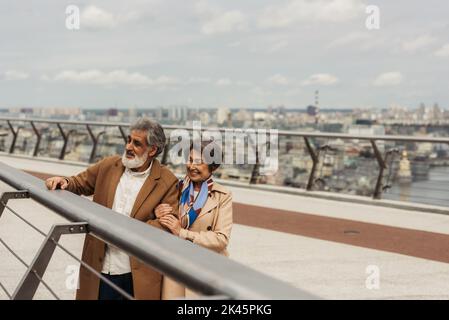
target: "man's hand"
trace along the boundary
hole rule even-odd
[[[63,191],[68,185],[68,181],[66,178],[62,177],[50,177],[52,178],[48,178],[45,183],[46,183],[46,187],[50,190],[54,190],[58,188],[58,185]]]
[[[180,222],[177,218],[172,215],[165,215],[159,219],[161,225],[167,228],[171,231],[171,233],[177,236],[179,236],[180,230],[181,230],[181,226]]]
[[[171,205],[163,203],[164,204],[159,204],[155,209],[155,214],[156,218],[160,218],[167,215],[174,214],[173,209]]]

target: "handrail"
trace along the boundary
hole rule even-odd
[[[184,240],[134,219],[126,217],[96,203],[67,191],[61,190],[49,191],[42,180],[0,162],[0,180],[19,190],[27,190],[32,199],[72,222],[84,222],[88,224],[89,232],[103,240],[121,249],[146,264],[182,283],[188,287],[208,295],[224,295],[231,299],[318,299],[309,293],[247,267],[241,264],[194,244]]]
[[[389,183],[384,183],[385,170],[387,169],[387,158],[398,153],[399,148],[387,149],[383,155],[378,145],[378,141],[391,142],[414,143],[426,143],[449,144],[449,138],[420,136],[416,137],[395,135],[359,135],[340,133],[330,133],[277,130],[269,134],[275,133],[280,136],[297,138],[303,140],[307,148],[305,149],[312,161],[312,165],[306,185],[306,190],[313,190],[317,183],[320,179],[316,177],[318,166],[320,159],[320,150],[327,147],[326,145],[320,147],[319,143],[313,143],[312,139],[331,139],[354,140],[360,140],[368,142],[373,150],[374,157],[377,162],[378,169],[376,183],[373,183],[372,196],[375,199],[380,199],[384,190],[390,187]],[[94,134],[91,127],[113,127],[118,128],[122,138],[126,141],[126,135],[123,128],[129,128],[129,123],[117,122],[74,121],[30,118],[0,117],[0,121],[6,121],[13,137],[8,153],[13,154],[16,141],[19,131],[23,126],[15,130],[11,123],[16,122],[22,123],[28,122],[37,136],[36,144],[35,145],[33,155],[37,156],[41,137],[39,131],[35,128],[35,123],[39,123],[56,124],[60,132],[63,139],[63,144],[60,152],[59,159],[64,160],[70,131],[66,134],[60,125],[74,125],[86,127],[89,135],[92,141],[92,147],[89,159],[90,164],[96,161],[96,153],[99,142],[99,138],[104,131]],[[257,179],[259,172],[259,163],[255,163],[253,167],[250,182],[252,184],[257,184]],[[200,131],[219,131],[226,134],[227,130],[232,130],[236,131],[241,130],[244,132],[248,129],[237,129],[205,127]],[[164,125],[164,129],[173,130],[180,129],[189,131],[198,130],[195,128],[186,126],[168,125]],[[168,152],[168,147],[165,147],[161,159],[163,164],[166,164]]]
[[[359,135],[340,133],[325,133],[319,132],[297,131],[278,130],[277,133],[282,136],[291,136],[315,138],[331,138],[344,139],[367,140],[397,141],[406,142],[419,142],[442,143],[449,143],[449,138],[421,137],[415,137],[396,135]],[[44,123],[55,124],[78,125],[83,126],[87,125],[109,127],[129,127],[129,123],[117,122],[80,121],[58,120],[35,118],[24,118],[4,117],[0,117],[0,121],[6,121]],[[190,131],[195,129],[189,126],[165,125],[163,127],[170,130],[181,129]],[[215,127],[205,127],[200,130],[219,131],[224,132],[227,130],[236,130],[235,128]]]

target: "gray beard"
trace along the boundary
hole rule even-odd
[[[129,169],[133,169],[141,167],[147,160],[148,159],[148,155],[147,153],[145,154],[141,157],[135,156],[134,159],[131,160],[126,158],[126,150],[125,150],[122,156],[122,163],[125,167]]]

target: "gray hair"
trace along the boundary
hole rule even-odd
[[[155,157],[159,155],[164,149],[166,142],[166,137],[162,126],[158,123],[150,119],[145,117],[141,117],[132,123],[129,128],[130,132],[134,130],[143,131],[147,131],[147,144],[150,146],[157,146],[157,151]]]

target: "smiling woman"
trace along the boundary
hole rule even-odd
[[[221,152],[220,147],[211,141],[201,141],[201,150],[194,150],[195,143],[191,143],[189,159],[186,165],[186,177],[179,183],[179,220],[171,214],[173,209],[167,204],[161,204],[155,210],[155,214],[160,220],[161,225],[165,226],[175,235],[228,257],[227,247],[229,243],[233,221],[232,206],[232,195],[228,190],[213,180],[212,174],[222,163],[207,163],[202,155],[205,148],[210,148],[211,152]],[[166,276],[163,281],[162,299],[169,299],[186,296],[196,295]]]

